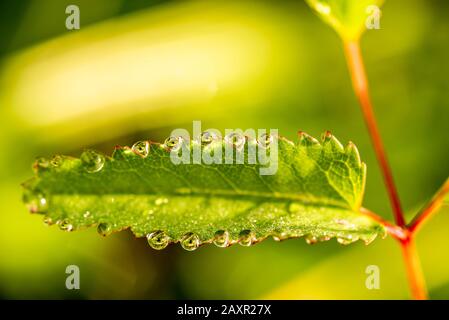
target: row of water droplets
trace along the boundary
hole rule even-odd
[[[250,230],[244,230],[239,233],[239,237],[237,241],[232,241],[229,232],[225,230],[220,230],[215,233],[212,242],[218,247],[225,248],[234,243],[239,243],[240,245],[248,247],[260,241],[256,237],[254,232]],[[160,250],[166,248],[172,239],[168,234],[160,230],[149,233],[146,237],[149,244],[153,249]],[[188,232],[183,235],[179,241],[183,249],[190,251],[196,250],[201,244],[200,236],[193,232]],[[316,244],[316,243],[330,240],[331,236],[324,235],[320,236],[307,235],[304,237],[307,244]],[[345,245],[347,245],[359,240],[359,237],[350,234],[343,236],[341,235],[336,237],[338,243]],[[105,236],[111,232],[112,228],[110,224],[106,223],[100,223],[97,227],[97,231],[100,235]],[[73,225],[66,220],[60,220],[56,222],[61,230],[70,232],[74,230]],[[284,233],[272,237],[276,241],[280,241],[290,238]],[[50,225],[54,223],[50,217],[47,217],[43,220],[45,224]],[[369,244],[376,238],[375,234],[373,237],[365,240],[365,244]]]
[[[59,220],[55,222],[54,222],[52,218],[48,216],[46,216],[43,221],[45,225],[50,226],[54,224],[58,225],[60,229],[60,230],[70,232],[74,230],[74,227],[72,223],[70,223],[68,219]],[[110,224],[106,223],[100,223],[97,227],[97,232],[101,235],[105,236],[109,234],[111,232],[112,228]],[[86,211],[83,215],[84,218],[88,219],[91,215],[90,211]]]
[[[53,220],[51,217],[47,216],[48,217],[45,217],[43,221],[45,225],[50,226],[54,224],[58,225],[60,229],[60,230],[70,232],[74,230],[74,227],[67,219],[59,220],[55,222]]]
[[[304,237],[305,241],[309,244],[313,244],[320,242],[327,241],[335,237],[340,244],[347,245],[359,240],[359,236],[348,231],[357,227],[347,219],[337,218],[332,222],[345,227],[346,231],[332,232],[321,231],[314,234],[307,234],[300,232],[280,232],[271,236],[276,241],[280,241],[292,238]],[[221,230],[215,232],[213,239],[205,242],[211,242],[220,247],[227,247],[234,243],[238,243],[243,246],[250,246],[255,243],[263,240],[263,238],[257,239],[253,231],[246,229],[239,233],[238,240],[231,240],[229,231]],[[172,240],[170,236],[160,229],[147,234],[148,242],[152,248],[159,250],[164,249]],[[188,232],[183,235],[179,241],[181,245],[185,250],[192,251],[198,248],[201,244],[200,238],[196,233]],[[97,225],[97,232],[101,235],[105,236],[111,233],[113,228],[110,223],[102,222]],[[60,229],[66,231],[72,231],[75,227],[65,219],[56,221]],[[155,204],[159,206],[168,203],[168,199],[162,197],[155,200]],[[363,237],[364,244],[369,244],[376,238],[377,234],[374,234],[370,237]],[[53,224],[51,217],[45,217],[44,222],[49,225]],[[92,216],[90,211],[85,211],[83,217],[87,219]],[[296,210],[295,206],[290,206],[289,211],[291,212]],[[154,212],[151,209],[151,214]]]
[[[105,162],[105,156],[93,150],[86,150],[81,154],[80,159],[83,167],[86,172],[91,173],[97,172],[101,170],[104,166]],[[36,164],[39,169],[60,168],[64,164],[65,158],[64,156],[56,155],[51,160],[41,157],[36,160]]]
[[[232,241],[229,232],[224,230],[218,230],[215,234],[211,242],[218,247],[225,248],[237,242],[240,245],[248,247],[260,241],[256,237],[254,232],[250,230],[244,230],[240,232],[239,237],[237,241]],[[165,249],[172,241],[171,237],[165,232],[161,230],[157,230],[147,234],[147,240],[149,244],[153,249],[160,250]],[[200,238],[196,233],[188,232],[182,236],[179,242],[182,248],[188,251],[195,251],[201,244]],[[331,236],[318,236],[308,235],[304,237],[307,244],[313,244],[324,241],[330,240]],[[359,240],[359,237],[351,235],[344,236],[337,236],[337,242],[344,245],[347,245]],[[284,234],[279,236],[273,236],[274,241],[280,241],[290,238]],[[365,244],[369,244],[375,237],[371,238],[373,239],[365,240]]]
[[[233,146],[236,150],[241,151],[247,141],[247,137],[237,132],[228,133],[224,138],[224,142],[229,145]],[[183,136],[172,136],[167,138],[161,147],[172,152],[178,152],[187,141]],[[205,131],[200,135],[199,142],[193,139],[192,143],[200,143],[204,147],[212,146],[215,143],[220,141],[221,137],[213,131]],[[137,141],[132,147],[133,152],[143,157],[149,156],[150,148],[150,143],[147,141]],[[268,149],[273,141],[275,136],[268,134],[262,134],[259,139],[253,141],[261,148]]]
[[[153,249],[160,250],[166,248],[172,239],[168,234],[160,230],[152,232],[147,235],[147,240],[149,244]],[[197,249],[201,244],[200,236],[192,232],[188,232],[181,237],[180,242],[182,248],[188,251],[193,251]],[[224,230],[220,230],[215,233],[212,243],[213,243],[218,247],[224,248],[230,246],[233,242],[230,237],[229,231]],[[257,242],[257,237],[256,239],[255,233],[250,230],[242,230],[239,235],[238,243],[243,246],[250,246]]]
[[[239,233],[239,237],[237,241],[232,241],[229,232],[225,230],[220,230],[215,233],[212,242],[218,247],[225,248],[236,242],[243,246],[247,247],[259,242],[252,230],[244,230]],[[166,248],[172,239],[168,234],[161,230],[157,230],[146,235],[149,244],[153,249],[160,250]],[[188,232],[183,235],[179,241],[183,249],[190,251],[196,250],[201,244],[200,236],[193,232]],[[309,244],[316,244],[316,243],[330,240],[331,236],[324,235],[320,236],[306,235],[304,240]],[[347,235],[337,235],[337,242],[344,245],[347,245],[359,240],[359,236]],[[100,223],[97,227],[97,231],[100,235],[105,236],[109,234],[112,229],[111,225],[107,223]],[[61,230],[70,232],[74,230],[73,225],[66,220],[60,220],[56,222]],[[272,237],[276,241],[281,241],[289,238],[290,237],[284,233]],[[43,220],[45,224],[50,225],[54,223],[50,217],[47,217]],[[365,244],[369,244],[375,239],[376,235],[369,239],[365,239]],[[87,211],[85,215],[90,213]]]
[[[105,156],[93,150],[86,150],[81,154],[80,159],[84,170],[89,173],[96,173],[103,169],[106,160]],[[29,207],[30,212],[37,213],[45,213],[48,209],[48,200],[44,193],[36,190],[30,191],[25,194],[24,199]],[[37,167],[41,169],[56,168],[61,167],[64,162],[64,157],[58,155],[49,160],[45,158],[38,158],[36,162]],[[236,150],[242,150],[246,141],[246,137],[237,132],[232,132],[224,137],[224,142],[236,148]],[[186,141],[182,136],[176,137],[172,136],[167,138],[161,147],[173,152],[178,152]],[[222,140],[214,131],[206,131],[201,134],[200,139],[201,145],[205,147]],[[143,157],[148,156],[150,149],[150,143],[147,141],[139,141],[132,146],[132,150],[137,154]],[[272,135],[264,134],[256,141],[260,148],[269,148],[270,145],[274,138]]]

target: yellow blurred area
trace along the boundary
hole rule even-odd
[[[29,298],[31,293],[47,297],[61,297],[60,293],[55,296],[54,287],[64,288],[65,270],[66,266],[73,264],[81,267],[86,298],[129,298],[138,296],[156,282],[155,263],[150,261],[140,261],[137,265],[132,256],[137,253],[125,245],[126,241],[138,241],[129,234],[124,233],[111,236],[106,243],[94,230],[82,230],[74,234],[61,232],[57,227],[47,227],[42,221],[42,216],[26,214],[20,202],[21,189],[2,186],[0,190],[0,200],[4,211],[0,216],[0,262],[1,292],[17,298]],[[107,278],[101,277],[107,273]],[[70,297],[70,292],[65,293]],[[145,250],[146,245],[142,243]]]
[[[189,104],[199,104],[211,101],[220,91],[260,98],[268,92],[260,91],[261,76],[270,66],[275,50],[281,50],[288,55],[288,48],[273,48],[273,41],[288,45],[288,23],[275,31],[272,27],[265,27],[264,22],[271,19],[269,7],[253,2],[179,2],[146,12],[140,12],[104,22],[51,40],[15,55],[8,59],[1,75],[0,104],[17,106],[17,112],[28,125],[44,128],[58,129],[58,137],[51,135],[47,138],[63,139],[66,134],[70,134],[112,123],[169,108],[179,108]],[[115,127],[115,135],[130,129],[129,124]],[[288,56],[284,60],[276,62],[276,67],[287,68]],[[155,119],[154,124],[147,124],[146,127],[154,127],[161,124],[159,119]],[[70,121],[70,133],[63,130]],[[106,138],[112,138],[109,131]]]
[[[381,299],[385,297],[392,299],[404,299],[409,296],[409,290],[406,279],[400,246],[395,240],[389,238],[385,240],[378,240],[368,247],[358,244],[351,250],[342,250],[336,255],[317,264],[312,268],[261,297],[265,299]],[[445,206],[440,213],[418,236],[417,242],[429,290],[437,290],[441,285],[449,281],[449,274],[447,270],[447,256],[445,256],[445,244],[449,242],[449,235],[447,231],[449,207]],[[368,265],[374,265],[379,267],[380,283],[380,290],[368,290],[364,284],[368,276],[365,272]]]

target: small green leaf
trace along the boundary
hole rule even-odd
[[[270,236],[277,240],[304,236],[309,243],[336,237],[340,243],[347,244],[360,239],[369,244],[378,234],[385,235],[384,226],[359,212],[364,189],[366,166],[361,161],[356,147],[350,142],[345,148],[329,133],[324,134],[321,143],[304,133],[300,133],[298,142],[294,143],[284,138],[271,137],[262,141],[242,137],[235,136],[214,140],[212,136],[203,135],[201,142],[189,143],[181,138],[169,138],[164,145],[142,141],[131,147],[117,147],[111,158],[92,151],[85,151],[79,159],[57,156],[51,160],[39,159],[34,165],[36,176],[24,184],[25,189],[24,200],[32,212],[45,214],[45,222],[49,224],[57,223],[62,230],[70,231],[95,225],[101,235],[128,228],[138,237],[146,236],[151,246],[156,249],[163,249],[171,242],[180,242],[184,249],[193,250],[205,243],[214,243],[221,248],[237,243],[247,247]],[[170,156],[186,150],[187,155],[193,156],[196,149],[211,154],[222,152],[221,161],[226,161],[226,150],[233,150],[234,164],[174,164]],[[278,156],[264,164],[258,162],[250,165],[248,158],[249,146],[257,146],[267,151],[269,157],[277,151]],[[275,163],[278,167],[275,175],[261,175],[259,170]],[[235,158],[243,153],[245,164],[235,164]]]
[[[357,40],[366,28],[365,24],[370,15],[375,14],[373,8],[377,7],[378,9],[383,4],[384,0],[305,0],[323,20],[335,29],[342,38],[346,40]]]

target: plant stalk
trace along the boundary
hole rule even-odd
[[[408,280],[412,296],[416,300],[426,300],[428,297],[428,295],[425,281],[421,267],[420,260],[416,248],[414,240],[413,235],[410,235],[407,239],[400,242],[406,267]]]
[[[360,213],[365,215],[376,221],[384,226],[388,234],[394,238],[399,241],[405,240],[409,237],[409,233],[407,229],[392,224],[373,212],[363,207],[360,208]]]
[[[359,43],[358,39],[357,41],[344,41],[344,48],[354,90],[357,97],[374,147],[375,153],[381,169],[392,207],[396,223],[396,228],[388,224],[384,224],[389,232],[401,245],[405,264],[407,272],[407,276],[411,292],[413,298],[419,300],[427,299],[427,291],[425,282],[420,263],[419,257],[415,247],[413,230],[415,229],[414,225],[418,225],[435,211],[434,209],[425,210],[423,214],[417,218],[417,222],[411,224],[412,229],[407,228],[396,187],[394,181],[374,114],[372,103],[370,98],[367,78]],[[430,207],[433,208],[436,206],[431,204]],[[435,204],[439,203],[439,199]]]
[[[405,227],[405,221],[397,191],[382,141],[374,114],[369,92],[368,84],[363,61],[358,41],[345,41],[344,44],[346,57],[351,77],[354,90],[359,102],[374,148],[376,156],[378,160],[388,192],[395,218],[396,224],[401,227]]]

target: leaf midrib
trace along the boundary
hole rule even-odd
[[[338,208],[354,212],[358,211],[348,206],[343,206],[340,202],[331,200],[323,201],[323,199],[300,195],[301,194],[281,193],[274,193],[254,191],[247,191],[241,190],[237,191],[229,190],[207,191],[203,189],[191,188],[181,188],[172,193],[118,193],[120,192],[111,193],[52,193],[52,195],[70,196],[83,195],[98,196],[112,196],[116,195],[125,196],[143,195],[152,196],[164,196],[168,197],[175,196],[181,197],[183,196],[187,197],[192,196],[207,197],[211,196],[227,198],[237,198],[260,199],[276,201],[293,202],[297,201],[304,205],[309,205],[329,207]]]

